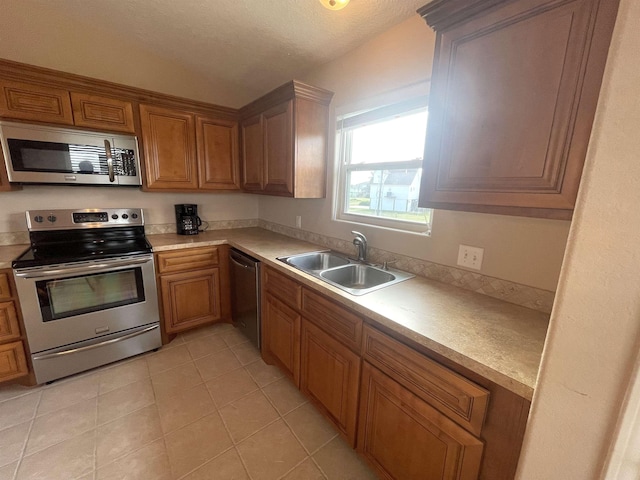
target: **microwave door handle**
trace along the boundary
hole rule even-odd
[[[111,147],[109,140],[105,139],[104,141],[105,147],[105,152],[106,154],[108,171],[109,181],[113,183],[115,179],[112,154]]]

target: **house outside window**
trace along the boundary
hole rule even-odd
[[[418,203],[427,120],[427,100],[425,96],[407,101],[338,118],[338,134],[340,165],[339,174],[340,182],[336,212],[336,219],[359,223],[424,233],[430,233],[432,210],[418,207]]]

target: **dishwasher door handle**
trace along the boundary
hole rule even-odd
[[[249,265],[247,265],[238,261],[234,256],[230,255],[230,260],[235,264],[243,268],[248,269],[254,269],[254,267]]]

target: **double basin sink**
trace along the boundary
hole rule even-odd
[[[413,275],[393,269],[386,269],[357,261],[331,251],[313,252],[277,258],[282,261],[353,295],[363,295],[372,291],[395,284],[413,277]]]

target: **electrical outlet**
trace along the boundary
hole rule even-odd
[[[296,228],[301,229],[302,227],[302,223],[301,216],[299,215],[297,216],[296,217]]]
[[[480,270],[482,265],[484,249],[479,247],[474,247],[460,244],[458,256],[457,265],[476,270]]]

